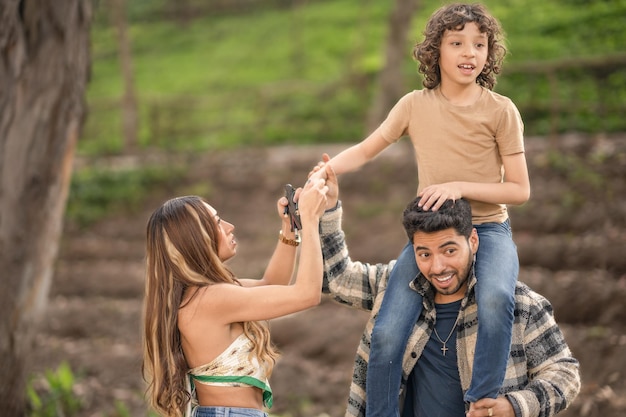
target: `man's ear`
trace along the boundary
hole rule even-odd
[[[479,237],[476,229],[474,228],[473,228],[469,238],[468,239],[472,253],[472,254],[476,254],[478,250],[479,244]]]

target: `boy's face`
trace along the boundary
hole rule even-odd
[[[482,71],[486,63],[488,54],[488,38],[486,33],[481,33],[477,24],[473,22],[466,24],[462,30],[446,30],[442,38],[439,63],[442,84],[456,84],[459,86],[464,86],[474,84]]]

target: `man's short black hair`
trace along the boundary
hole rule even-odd
[[[451,228],[454,228],[458,234],[469,238],[473,229],[471,209],[469,202],[463,198],[455,200],[448,199],[444,203],[437,211],[428,210],[426,211],[418,205],[420,201],[421,197],[417,197],[407,205],[403,215],[403,225],[410,241],[413,242],[413,237],[416,232],[432,233]]]

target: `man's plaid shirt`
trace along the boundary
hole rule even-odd
[[[580,391],[579,363],[572,355],[554,318],[551,303],[522,283],[518,283],[516,289],[516,302],[511,353],[501,393],[507,396],[512,405],[517,417],[551,417],[568,407]],[[355,308],[371,312],[357,351],[353,372],[353,377],[345,416],[365,417],[365,386],[372,328],[383,298],[390,272],[395,263],[373,265],[350,260],[341,225],[342,208],[339,204],[337,209],[325,213],[320,224],[325,269],[323,291],[340,303]],[[470,383],[477,332],[477,309],[474,297],[475,278],[471,277],[468,292],[462,302],[457,340],[458,367],[463,391],[467,390]],[[424,277],[418,276],[411,287],[424,295],[424,317],[416,323],[404,354],[402,390],[404,395],[408,377],[428,341],[435,319],[435,313],[432,289]]]

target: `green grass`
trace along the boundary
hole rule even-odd
[[[165,187],[176,182],[180,177],[183,171],[175,167],[149,166],[139,168],[123,169],[99,168],[84,168],[73,174],[66,210],[66,220],[73,226],[80,228],[86,227],[100,219],[118,212],[132,212],[140,208],[142,200],[158,187]]]
[[[336,120],[347,113],[353,120],[355,112],[364,112],[361,97],[341,87],[347,66],[355,64],[347,62],[355,45],[368,47],[371,56],[378,57],[383,26],[367,31],[370,36],[365,40],[356,37],[355,8],[345,1],[320,3],[296,13],[291,10],[271,10],[248,15],[213,18],[209,17],[197,18],[186,29],[173,22],[161,21],[134,24],[131,30],[136,88],[141,108],[140,142],[145,146],[153,145],[180,150],[204,149],[242,145],[310,141],[323,137],[329,141],[336,126],[345,134],[345,120]],[[88,93],[91,111],[80,148],[85,154],[121,152],[120,114],[115,105],[121,94],[121,84],[114,43],[115,38],[111,28],[101,23],[95,28],[93,46],[94,54],[93,77]],[[387,11],[384,5],[369,8],[367,21],[383,21]],[[360,119],[358,123],[350,122],[349,134],[355,138],[361,134]],[[321,97],[325,90],[340,85],[338,96]]]
[[[363,136],[364,123],[377,73],[383,65],[388,16],[393,2],[334,0],[307,2],[300,8],[275,6],[279,2],[255,3],[248,13],[238,12],[199,15],[185,24],[167,16],[164,0],[141,0],[129,4],[136,93],[140,104],[140,144],[180,151],[200,151],[220,147],[321,142],[355,142]],[[623,29],[626,1],[538,0],[485,1],[501,22],[508,35],[509,56],[504,68],[529,60],[552,60],[561,58],[590,56],[626,50],[626,33]],[[93,31],[93,74],[87,95],[91,110],[80,145],[80,152],[91,155],[122,152],[119,103],[122,92],[115,33],[108,21],[108,11],[101,7]],[[532,101],[550,102],[547,88],[529,86],[538,82],[508,76],[504,73],[496,90],[510,97],[522,108],[533,106]],[[411,44],[420,38],[426,19],[441,2],[429,0],[415,16],[405,66],[409,82],[407,90],[422,87],[415,64],[410,57]],[[600,121],[597,117],[582,115],[573,128],[584,131],[624,128],[622,118],[609,115]],[[574,80],[567,80],[560,86],[565,103],[579,93],[579,85],[593,81],[584,74]],[[546,112],[529,112],[527,130],[530,134],[543,133],[548,125]],[[614,75],[610,89],[618,110],[626,97],[624,72]],[[583,89],[584,98],[592,107],[602,99]],[[571,122],[562,122],[564,131],[571,127]],[[190,5],[203,4],[191,0]]]
[[[128,4],[136,91],[139,105],[139,145],[143,148],[157,148],[170,152],[203,152],[220,148],[293,144],[356,142],[364,136],[364,124],[379,70],[383,67],[388,17],[393,1],[322,0],[303,2],[301,7],[280,7],[280,1],[248,1],[249,11],[234,10],[199,14],[184,24],[173,18],[166,8],[175,4],[164,0],[135,0]],[[505,72],[527,61],[554,60],[626,52],[626,32],[623,28],[626,0],[486,0],[487,6],[500,20],[506,32],[509,54],[495,90],[511,98],[520,108],[528,135],[547,134],[555,123],[559,132],[570,131],[592,132],[625,130],[626,69],[606,76],[604,93],[600,94],[595,80],[585,70],[573,71],[559,79],[557,92],[561,110],[556,120],[550,120],[551,88],[546,77]],[[90,111],[79,145],[79,154],[87,156],[123,154],[120,101],[123,91],[114,29],[110,26],[108,6],[101,2],[92,31],[92,76],[87,96]],[[67,213],[80,224],[89,223],[111,209],[111,204],[132,206],[140,188],[160,183],[157,166],[149,172],[110,173],[76,172]],[[410,54],[412,46],[418,39],[431,12],[442,3],[438,0],[425,0],[415,15],[403,70],[407,80],[406,91],[422,86]],[[203,0],[188,0],[187,4],[208,8]]]

